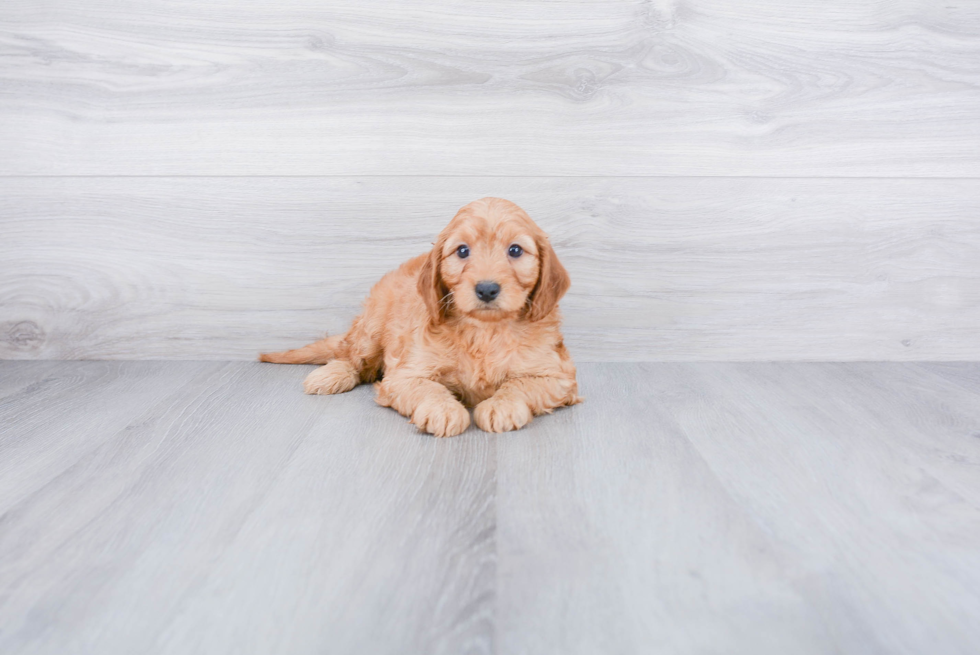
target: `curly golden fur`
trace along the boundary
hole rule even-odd
[[[433,249],[384,276],[372,289],[362,312],[346,334],[330,337],[295,350],[261,355],[260,361],[293,364],[326,364],[307,375],[304,389],[311,394],[345,393],[361,382],[377,381],[377,402],[406,416],[420,429],[440,437],[460,435],[470,424],[469,406],[474,408],[473,420],[483,431],[498,432],[519,429],[535,416],[579,402],[575,366],[562,342],[558,304],[571,282],[543,232],[518,205],[499,198],[484,198],[463,207],[438,237]]]

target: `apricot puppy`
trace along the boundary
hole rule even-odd
[[[558,303],[570,285],[569,276],[557,258],[544,232],[516,204],[499,198],[484,198],[463,207],[438,237],[432,251],[409,260],[382,278],[372,289],[362,312],[346,334],[330,337],[295,350],[261,355],[260,361],[293,364],[325,364],[307,376],[304,389],[310,394],[332,394],[348,391],[360,383],[377,381],[377,403],[395,409],[422,430],[439,437],[460,435],[470,424],[469,407],[474,407],[473,420],[484,431],[499,432],[520,429],[537,415],[580,402],[574,365],[562,341]]]

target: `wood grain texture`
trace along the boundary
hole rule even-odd
[[[859,653],[967,655],[980,639],[980,438],[980,364],[774,364],[732,363],[586,364],[579,373],[586,403],[541,417],[519,432],[489,436],[472,427],[458,438],[441,440],[422,435],[397,414],[374,404],[369,386],[335,397],[307,397],[299,390],[307,367],[191,362],[0,362],[0,379],[44,385],[37,392],[1,397],[0,448],[19,447],[36,474],[0,491],[0,652],[6,653],[461,653]]]
[[[146,0],[136,3],[5,0],[0,10],[0,175],[375,175],[379,174],[486,175],[980,176],[980,7],[976,3],[816,1],[634,0],[571,2],[343,2],[299,0],[272,2]]]
[[[974,180],[943,180],[451,178],[357,178],[80,178],[0,179],[0,358],[252,359],[260,350],[292,347],[347,328],[372,284],[385,272],[424,250],[460,206],[478,197],[496,195],[516,200],[548,231],[574,282],[563,304],[567,340],[577,360],[966,360],[980,358],[980,197]]]
[[[980,491],[975,474],[980,461],[980,405],[975,394],[955,387],[925,365],[885,364],[662,364],[583,366],[585,404],[549,423],[535,422],[525,433],[502,435],[498,442],[498,645],[502,653],[787,652],[971,653],[980,636]],[[977,378],[977,364],[963,366]]]
[[[93,398],[95,407],[47,420],[89,444],[64,472],[48,466],[47,450],[60,444],[34,428],[39,422],[26,399],[19,423],[5,428],[0,443],[20,443],[47,475],[46,482],[22,493],[0,510],[0,651],[7,653],[75,652],[130,653],[490,652],[494,572],[492,507],[495,460],[492,437],[476,435],[464,440],[434,440],[417,433],[399,415],[374,406],[368,386],[340,398],[306,397],[300,391],[303,368],[248,364],[213,364],[199,371],[187,363],[65,363],[62,367],[81,379],[100,369],[158,370],[162,379],[183,366],[182,389],[153,399],[120,398],[117,387],[94,387],[85,379],[66,395],[70,404]],[[100,402],[117,402],[133,418],[110,431],[91,429]]]
[[[980,442],[975,438],[980,421],[976,396],[894,364],[784,366],[772,364],[681,366],[670,365],[641,367],[656,398],[684,431],[725,488],[794,562],[794,587],[811,600],[845,652],[917,653],[923,650],[966,654],[980,638],[980,542],[976,468],[980,462]]]
[[[15,362],[11,361],[4,363],[2,376],[0,376],[0,402],[8,396],[15,394],[31,391],[42,382],[44,373],[53,370],[58,366],[58,362],[49,361],[45,362],[27,361]]]
[[[725,490],[650,388],[649,375],[669,386],[675,378],[659,376],[657,367],[594,365],[583,368],[580,383],[587,402],[573,411],[535,422],[525,431],[501,435],[498,440],[498,643],[501,653],[812,653],[835,652],[833,640],[817,611],[793,585],[793,563]]]
[[[926,367],[920,366],[915,369],[927,368],[929,372],[951,381],[971,391],[980,393],[980,370],[970,362],[949,362],[944,364],[932,363]],[[980,438],[980,433],[977,434],[978,438]]]
[[[65,471],[81,457],[130,423],[140,407],[171,394],[202,368],[213,368],[215,364],[169,362],[164,365],[147,363],[93,362],[81,367],[73,365],[39,367],[37,379],[30,385],[0,400],[0,422],[5,434],[0,444],[0,512],[6,511]]]

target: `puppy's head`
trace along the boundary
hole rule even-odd
[[[434,322],[443,322],[451,315],[464,315],[483,321],[514,319],[539,320],[551,312],[570,285],[568,274],[557,258],[545,234],[520,207],[506,200],[495,198],[484,198],[463,207],[439,236],[419,276],[419,289]]]

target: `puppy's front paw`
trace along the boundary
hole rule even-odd
[[[503,432],[519,429],[531,421],[532,413],[528,404],[520,400],[509,399],[505,398],[492,397],[478,404],[474,410],[474,420],[478,427],[487,432]]]
[[[350,362],[345,360],[335,360],[314,370],[306,378],[304,382],[304,389],[306,394],[314,394],[325,395],[341,393],[351,390],[359,383],[359,375]]]
[[[450,437],[459,435],[470,426],[470,416],[468,411],[461,403],[454,399],[439,399],[425,399],[416,407],[412,414],[411,422],[421,430],[432,434],[437,437]]]

